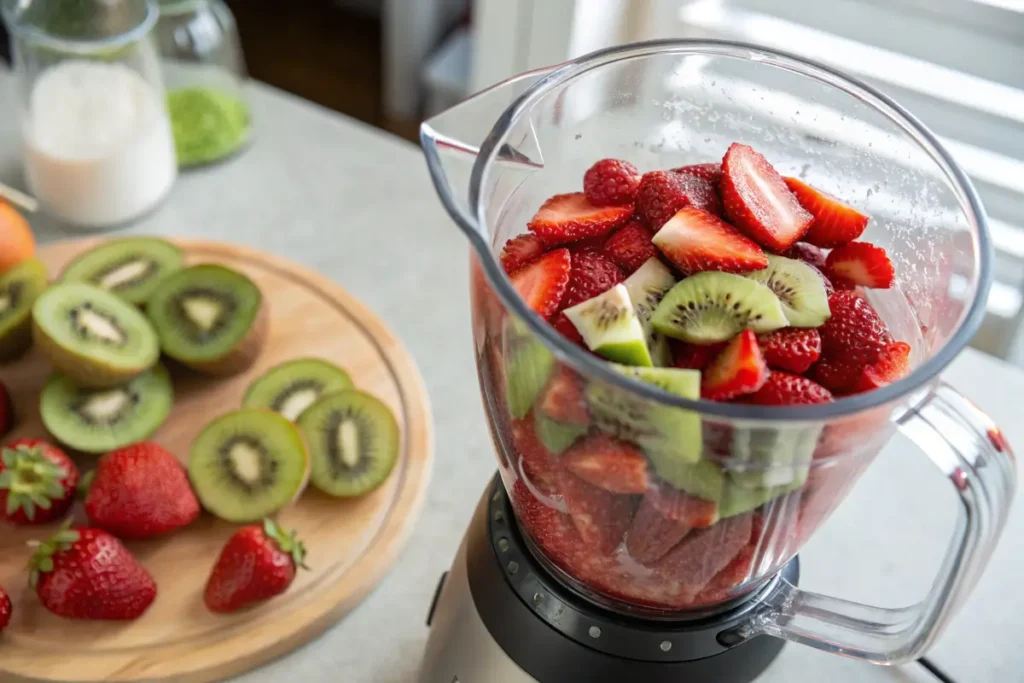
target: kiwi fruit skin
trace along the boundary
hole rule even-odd
[[[47,271],[41,261],[33,258],[18,264],[0,276],[0,363],[16,359],[32,345],[32,309],[35,301],[48,285]]]
[[[296,421],[303,411],[323,396],[342,390],[352,388],[354,384],[347,372],[335,365],[317,358],[301,358],[277,364],[250,384],[243,398],[243,408],[267,408],[280,413],[292,421]],[[314,393],[307,405],[299,405],[297,412],[295,407],[287,405],[289,389],[301,385],[300,390]]]
[[[191,444],[187,469],[192,486],[204,509],[220,519],[234,523],[256,522],[283,509],[298,499],[308,486],[311,469],[310,454],[302,434],[296,425],[274,411],[258,408],[247,408],[222,415],[206,425]],[[267,430],[274,430],[273,438],[281,438],[285,443],[286,455],[302,468],[297,479],[282,484],[279,494],[259,505],[243,500],[241,504],[235,504],[241,499],[241,495],[230,496],[221,484],[207,478],[204,468],[210,461],[210,449],[220,452],[225,436],[233,437],[249,433],[258,434]]]
[[[743,276],[764,284],[776,294],[779,299],[788,322],[791,327],[817,327],[825,323],[830,317],[830,312],[827,293],[820,274],[810,266],[799,260],[768,254],[769,267],[761,270],[749,272]]]
[[[159,347],[156,335],[148,321],[138,309],[107,291],[85,283],[64,283],[51,286],[36,299],[32,312],[32,336],[35,343],[57,371],[66,375],[79,385],[86,388],[109,388],[123,384],[154,366],[159,358]],[[73,311],[88,310],[107,319],[114,318],[120,331],[125,332],[125,344],[133,344],[135,354],[119,351],[112,352],[87,340],[84,349],[73,348],[75,343],[57,338],[71,325],[70,321],[51,319],[63,308],[69,307],[74,302]]]
[[[68,264],[61,273],[59,282],[85,282],[107,290],[133,304],[143,306],[161,281],[174,272],[182,268],[184,255],[178,247],[165,240],[153,237],[130,237],[107,241],[81,254]],[[129,279],[127,270],[133,266],[137,272]]]
[[[611,361],[633,366],[652,367],[653,363],[647,343],[647,335],[634,308],[625,285],[620,283],[605,292],[565,310],[565,314],[580,333],[589,349]]]
[[[323,397],[304,412],[297,423],[308,443],[311,462],[311,481],[314,487],[331,496],[345,498],[360,496],[375,490],[387,480],[398,461],[401,438],[398,425],[391,410],[376,397],[358,390],[349,389]],[[361,431],[355,433],[361,449],[372,443],[378,461],[370,464],[372,469],[365,469],[351,477],[351,472],[345,471],[339,476],[339,470],[350,470],[362,463],[352,465],[333,458],[331,450],[343,436],[341,432],[346,420],[371,422],[373,432],[369,435]],[[359,457],[365,459],[367,455],[360,452]],[[339,453],[339,457],[344,459],[346,453]]]
[[[120,387],[109,389],[86,389],[79,387],[66,375],[54,375],[49,379],[42,392],[40,400],[40,414],[44,425],[55,438],[67,447],[86,453],[100,454],[150,437],[167,420],[173,403],[173,390],[170,377],[164,366],[158,365]],[[86,406],[89,400],[109,402],[119,392],[126,392],[126,401],[134,399],[129,418],[124,423],[109,425],[87,425],[83,417],[78,416],[73,408]],[[132,419],[136,424],[129,424]]]

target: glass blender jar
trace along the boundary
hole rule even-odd
[[[984,211],[963,171],[922,124],[881,92],[816,63],[749,45],[710,41],[663,41],[615,48],[512,78],[423,123],[420,139],[442,202],[471,243],[473,330],[480,383],[499,462],[499,471],[520,535],[545,569],[602,612],[654,623],[704,621],[744,603],[750,606],[728,636],[732,644],[766,635],[881,664],[899,663],[919,657],[943,631],[982,573],[1006,520],[1016,484],[1015,461],[997,426],[937,376],[970,340],[984,313],[993,258]],[[690,399],[614,367],[569,342],[522,303],[497,258],[507,240],[521,232],[545,198],[577,189],[587,167],[604,157],[628,159],[644,172],[718,160],[731,142],[747,143],[765,154],[783,175],[798,175],[873,215],[864,238],[885,248],[896,266],[897,286],[868,295],[896,339],[908,341],[914,350],[910,375],[883,388],[820,405],[768,407]],[[897,430],[909,436],[946,476],[959,494],[960,522],[932,587],[922,603],[893,610],[802,591],[780,572],[844,497]],[[642,495],[582,485],[559,463],[563,453],[581,440],[610,437],[629,443],[645,456],[651,484]],[[652,661],[675,653],[666,639]]]

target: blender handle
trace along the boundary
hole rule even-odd
[[[1005,524],[1016,487],[1015,457],[998,427],[972,403],[947,384],[939,383],[918,407],[899,420],[900,430],[911,439],[947,477],[960,496],[961,510],[953,538],[939,572],[925,600],[915,605],[897,609],[876,607],[801,590],[782,579],[760,612],[739,630],[741,638],[764,634],[812,646],[821,650],[883,665],[900,664],[920,657],[933,644],[970,593],[985,568]]]

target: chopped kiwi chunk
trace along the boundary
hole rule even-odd
[[[621,283],[601,294],[563,311],[583,338],[589,349],[611,361],[634,366],[651,367],[653,363],[647,343],[647,336],[631,301],[626,287]]]
[[[560,454],[571,446],[577,439],[588,431],[587,426],[562,422],[554,420],[540,412],[535,412],[535,430],[538,438],[547,450],[556,454]]]
[[[675,285],[676,280],[669,268],[656,257],[652,257],[624,281],[625,286],[644,331],[653,364],[660,367],[669,365],[671,360],[671,351],[666,337],[654,330],[651,320],[655,309],[667,292]]]
[[[112,292],[128,302],[138,305],[143,305],[162,280],[182,267],[183,257],[181,250],[166,240],[149,237],[131,237],[103,242],[98,246],[83,253],[66,266],[60,277],[60,282],[84,282]]]
[[[814,269],[802,261],[768,254],[769,268],[745,273],[746,277],[766,285],[779,299],[789,325],[795,327],[817,327],[825,323],[830,317],[830,312],[827,293],[820,274]]]
[[[510,318],[506,324],[504,339],[504,355],[506,386],[506,396],[511,417],[521,419],[527,415],[548,380],[554,365],[554,358],[544,344],[531,333],[523,322]]]
[[[329,362],[312,357],[284,362],[270,369],[250,385],[243,399],[243,408],[268,408],[283,415],[291,421],[297,420],[301,413],[323,396],[353,387],[352,381],[345,371]]]
[[[752,488],[769,488],[794,484],[801,484],[806,480],[815,448],[822,429],[820,425],[809,426],[760,428],[733,428],[731,443],[731,458],[729,464],[729,475],[732,482],[741,487]]]
[[[31,345],[32,337],[31,326],[31,315],[34,302],[47,286],[47,275],[44,265],[37,259],[30,259],[22,262],[0,275],[0,362],[8,361],[20,355]]]

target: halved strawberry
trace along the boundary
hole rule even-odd
[[[628,220],[634,211],[632,206],[613,206],[599,207],[592,204],[582,192],[556,195],[545,201],[528,225],[529,229],[537,235],[545,245],[565,244],[596,236],[604,235]]]
[[[642,221],[634,219],[618,230],[604,243],[603,252],[622,269],[625,275],[630,275],[638,269],[650,258],[656,255],[657,251],[652,242],[652,234]]]
[[[684,166],[673,169],[672,172],[690,175],[709,181],[713,186],[717,188],[721,179],[722,173],[722,169],[720,163],[704,163]]]
[[[826,257],[820,248],[806,242],[797,242],[788,249],[780,254],[782,256],[803,261],[819,270],[825,269]]]
[[[575,344],[586,349],[585,341],[571,321],[563,313],[559,313],[553,323],[553,327],[564,337]]]
[[[602,252],[590,250],[575,251],[572,256],[572,266],[568,286],[563,300],[560,305],[562,309],[568,308],[605,292],[621,282],[624,278],[623,273],[615,263]]]
[[[725,343],[702,345],[692,344],[678,340],[670,339],[669,341],[672,354],[672,366],[677,368],[703,370],[707,367],[713,357],[719,353],[724,347]]]
[[[827,389],[811,380],[800,376],[781,371],[772,371],[764,385],[757,392],[743,397],[742,402],[757,405],[790,405],[826,403],[833,401],[833,396]]]
[[[762,387],[768,376],[768,369],[757,342],[755,334],[749,329],[742,332],[730,341],[723,351],[714,358],[703,374],[701,392],[703,398],[718,401],[725,401],[740,395],[753,393]]]
[[[657,233],[653,239],[655,246],[677,267],[689,274],[710,270],[739,273],[768,268],[768,259],[758,245],[734,228],[709,212],[693,208],[684,208],[676,213]]]
[[[609,158],[598,161],[586,171],[583,180],[584,193],[589,201],[596,206],[621,205],[632,205],[641,179],[641,175],[635,166],[627,161]]]
[[[660,514],[673,521],[684,522],[691,528],[700,528],[710,526],[719,520],[718,506],[715,502],[702,499],[679,490],[664,481],[659,481],[652,484],[646,493],[645,497]]]
[[[723,159],[722,166],[723,173],[720,188],[726,218],[734,225],[761,245],[775,252],[784,251],[801,239],[813,220],[812,215],[803,209],[782,178],[762,155],[747,145],[732,143]]]
[[[544,250],[540,240],[534,233],[527,233],[511,238],[503,247],[500,257],[501,262],[506,272],[510,274],[527,265],[541,256]]]
[[[904,342],[894,342],[885,348],[876,362],[863,368],[851,390],[855,393],[870,391],[881,387],[898,380],[905,376],[910,371],[909,360],[911,346]]]
[[[559,310],[559,306],[569,287],[572,262],[570,252],[563,248],[554,250],[527,266],[517,271],[510,276],[513,286],[531,309],[547,320]]]
[[[718,521],[717,505],[713,502],[700,499],[681,492],[663,481],[652,483],[641,502],[626,537],[626,547],[632,557],[639,562],[649,564],[660,559],[694,528],[708,527]]]
[[[708,585],[716,574],[725,569],[750,541],[752,526],[752,513],[747,513],[725,519],[712,526],[692,531],[653,567],[659,575],[677,583],[676,589],[691,600]]]
[[[765,360],[769,368],[784,370],[799,374],[804,373],[821,356],[821,340],[818,331],[813,328],[784,328],[758,337],[758,343]]]
[[[656,231],[678,212],[682,208],[691,207],[708,211],[716,215],[721,215],[721,203],[714,186],[708,181],[694,175],[675,173],[671,171],[655,171],[644,174],[637,192],[636,211],[652,230]]]
[[[576,372],[564,366],[560,365],[549,379],[542,393],[539,408],[544,415],[558,422],[572,424],[588,424],[589,418],[586,403],[583,394],[582,380]]]
[[[833,362],[841,360],[850,365],[864,366],[875,362],[884,348],[894,341],[887,328],[870,303],[856,291],[837,291],[828,298],[831,316],[818,330],[822,343],[822,360]]]
[[[634,509],[633,496],[614,494],[595,486],[580,478],[567,469],[561,468],[558,475],[559,489],[574,526],[585,543],[595,548],[597,552],[606,555],[612,554],[621,542],[632,520]]]
[[[648,485],[648,472],[647,461],[643,454],[635,447],[606,435],[600,434],[586,437],[570,448],[562,457],[562,463],[577,476],[591,484],[609,492],[623,494],[636,494],[645,492]]]
[[[837,279],[842,282],[872,288],[891,288],[895,274],[893,265],[884,249],[866,242],[852,242],[829,252],[826,262],[826,268],[834,283]]]
[[[785,183],[795,196],[802,207],[815,218],[802,240],[818,247],[831,248],[841,246],[858,238],[864,231],[869,221],[869,217],[834,197],[807,184],[797,178],[785,177]]]

